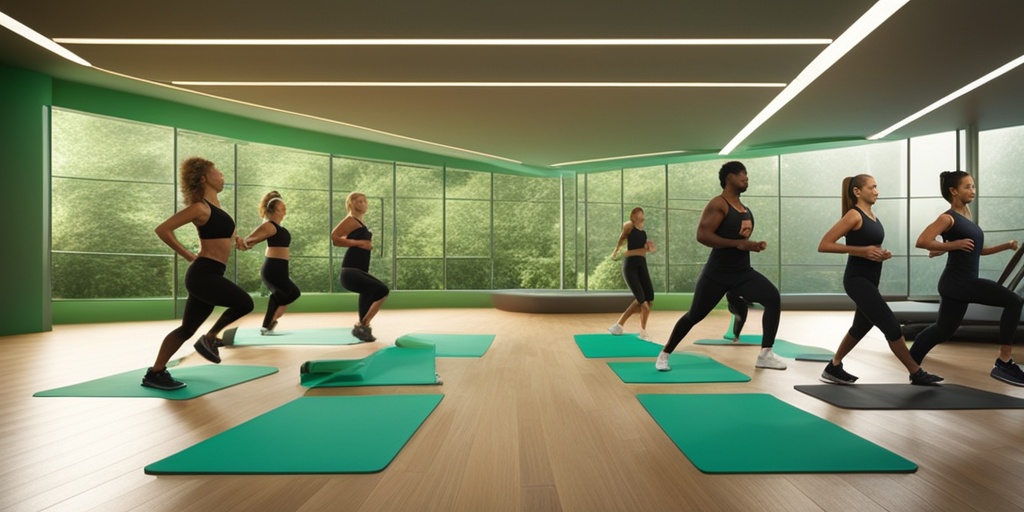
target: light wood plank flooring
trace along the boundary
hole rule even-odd
[[[854,411],[839,409],[795,391],[793,385],[816,383],[823,364],[791,361],[788,371],[755,370],[756,347],[709,347],[690,345],[694,339],[721,336],[730,318],[718,310],[691,332],[678,349],[704,353],[753,377],[748,384],[624,385],[601,359],[583,359],[571,335],[605,330],[617,314],[544,315],[520,314],[487,309],[387,310],[386,305],[374,327],[380,342],[356,346],[260,347],[223,349],[225,364],[277,365],[280,373],[189,401],[142,399],[32,398],[32,393],[150,365],[160,340],[177,322],[58,326],[50,333],[0,337],[0,510],[281,511],[620,511],[695,510],[863,511],[1024,510],[1024,410],[940,411]],[[320,476],[147,476],[143,467],[301,396],[438,392],[446,397],[387,469],[377,474]],[[693,467],[634,398],[637,393],[768,393],[919,463],[914,474],[705,475]],[[445,385],[308,390],[298,385],[298,365],[310,359],[361,357],[410,332],[494,333],[498,336],[485,358],[440,358],[436,363]],[[995,381],[987,375],[997,352],[992,344],[951,343],[935,348],[924,367],[955,383],[1023,398],[1024,390]],[[850,312],[784,312],[779,338],[834,349],[853,316]],[[906,382],[907,376],[876,330],[847,359],[846,367],[865,383]],[[280,329],[352,325],[353,313],[285,315]],[[649,331],[657,340],[665,341],[680,312],[652,312]],[[188,345],[181,352],[185,365],[206,364]],[[754,311],[747,332],[760,332],[758,312]],[[241,326],[259,327],[259,314],[242,319]],[[637,329],[633,318],[626,331]]]

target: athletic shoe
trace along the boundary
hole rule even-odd
[[[997,358],[994,366],[990,374],[992,378],[1017,386],[1024,386],[1024,372],[1019,365],[1014,362],[1012,358],[1008,362],[1004,362]]]
[[[910,381],[912,385],[929,386],[937,386],[939,382],[943,382],[944,378],[927,372],[922,368],[921,368],[915,373],[910,375]]]
[[[372,331],[370,327],[356,324],[352,331],[352,335],[356,338],[362,341],[367,342],[371,342],[377,339],[372,335]]]
[[[217,338],[211,338],[206,335],[202,335],[194,345],[194,347],[201,356],[213,363],[218,364],[221,362],[216,342]]]
[[[272,321],[269,327],[261,327],[260,331],[261,335],[269,335],[273,334],[275,328],[279,321],[275,320],[273,321]]]
[[[639,339],[645,341],[649,341],[647,342],[653,341],[649,336],[646,330],[642,329],[641,330],[638,336]]]
[[[755,366],[758,368],[770,369],[785,370],[787,367],[786,363],[779,358],[769,349],[767,350],[762,350],[757,359]]]
[[[438,373],[435,372],[435,384],[437,385],[441,385],[443,384],[443,380],[441,378]]]
[[[669,354],[663,351],[659,353],[659,354],[655,364],[656,371],[670,371],[671,369],[669,362]]]
[[[608,328],[608,330],[611,334],[616,336],[621,335],[623,334],[624,330],[622,326],[616,322],[615,324]]]
[[[843,385],[851,385],[855,383],[858,378],[846,372],[843,368],[843,364],[833,365],[830,360],[819,378],[822,382]]]
[[[164,390],[176,390],[186,387],[186,383],[174,379],[166,369],[159,372],[155,372],[149,368],[142,380],[141,386]]]

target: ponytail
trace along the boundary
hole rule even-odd
[[[854,192],[855,189],[861,189],[866,183],[871,176],[867,174],[858,174],[858,175],[844,178],[842,184],[842,215],[844,215],[855,206],[857,205],[857,198]]]

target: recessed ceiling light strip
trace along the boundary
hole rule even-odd
[[[767,38],[675,39],[561,39],[548,38],[540,39],[339,39],[179,39],[157,38],[54,38],[58,42],[64,44],[93,45],[171,45],[194,46],[710,46],[733,45],[829,45],[833,40],[824,38]]]
[[[0,25],[8,29],[51,52],[71,61],[84,66],[91,67],[91,64],[87,61],[53,41],[7,15],[0,11]]]
[[[888,128],[874,135],[868,137],[868,140],[874,140],[883,138],[902,127],[918,119],[950,102],[970,92],[1021,65],[1024,64],[1024,55],[1017,58],[948,95]]]
[[[556,167],[574,165],[578,164],[593,163],[609,161],[629,159],[649,157],[660,156],[685,153],[687,151],[681,150],[676,150],[674,151],[669,151],[652,153],[629,155],[577,161],[559,163],[551,164],[552,167]]]
[[[826,48],[784,89],[727,144],[720,151],[719,155],[728,155],[754,131],[775,114],[809,85],[910,0],[880,0],[874,5],[830,45]]]
[[[786,83],[698,82],[432,82],[338,81],[171,81],[172,84],[181,86],[238,87],[502,87],[577,88],[707,88],[784,88]]]

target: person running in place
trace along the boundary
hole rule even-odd
[[[627,250],[624,256],[622,267],[622,274],[627,285],[634,297],[633,301],[622,314],[616,323],[608,329],[611,334],[620,336],[623,332],[623,326],[631,315],[639,311],[641,329],[638,337],[642,340],[651,341],[646,331],[651,304],[654,299],[654,291],[647,265],[646,254],[655,252],[656,248],[654,242],[647,239],[647,235],[644,230],[645,214],[642,208],[638,207],[631,210],[630,221],[624,223],[622,232],[611,255],[612,260],[616,258],[623,243],[627,244]]]

